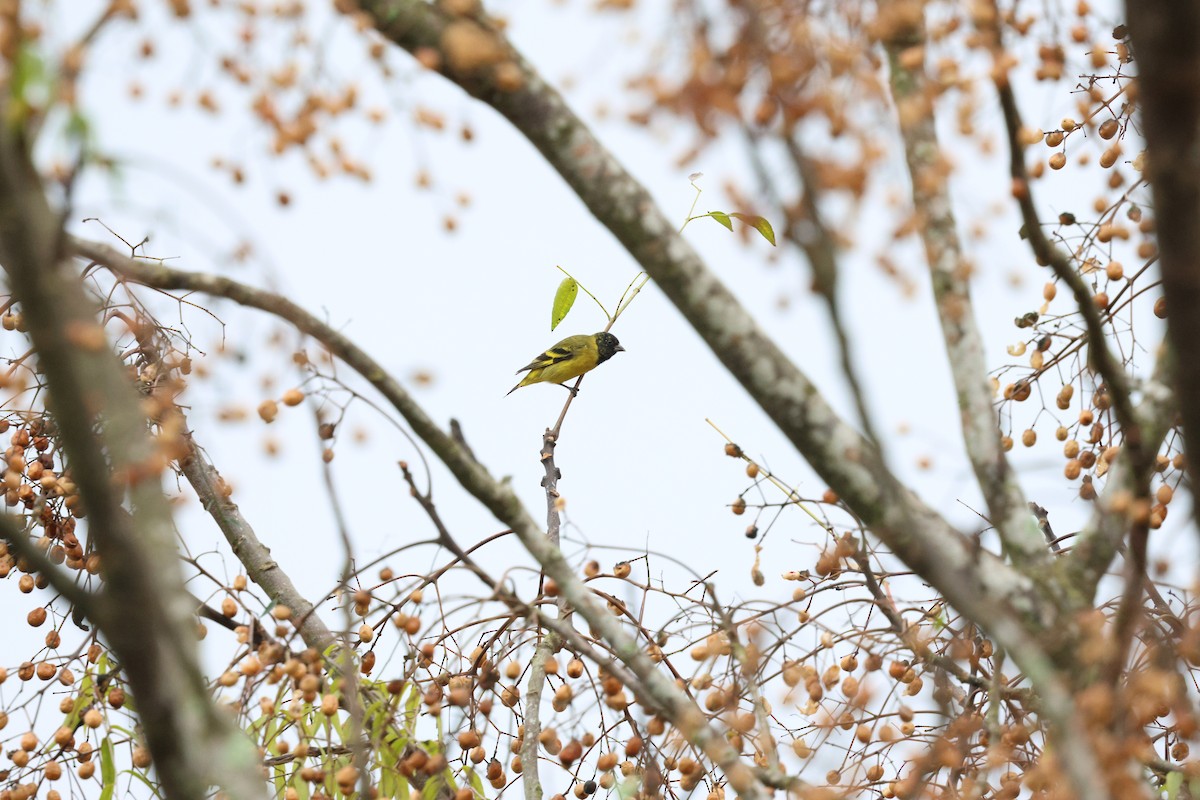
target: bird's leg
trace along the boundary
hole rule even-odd
[[[572,397],[576,397],[578,393],[578,389],[573,387],[568,386],[564,383],[560,383],[556,384],[567,390],[571,393]]]

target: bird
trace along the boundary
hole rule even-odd
[[[528,371],[527,375],[506,394],[510,394],[517,389],[537,382],[549,382],[561,385],[575,395],[577,390],[564,384],[567,380],[581,376],[612,357],[618,352],[625,351],[615,336],[607,332],[599,332],[591,335],[572,335],[560,341],[532,360],[528,365],[517,370],[517,374]]]

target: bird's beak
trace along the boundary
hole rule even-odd
[[[625,351],[624,347],[620,345],[616,345],[615,351]]]

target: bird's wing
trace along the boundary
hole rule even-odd
[[[545,367],[571,359],[578,348],[568,344],[560,343],[545,351],[524,367],[518,370],[517,373]]]

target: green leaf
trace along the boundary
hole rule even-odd
[[[617,784],[617,795],[620,800],[627,800],[637,794],[642,785],[642,781],[635,773],[623,781]]]
[[[349,739],[348,730],[349,718],[335,713],[335,714],[327,718],[332,729],[336,734],[338,740],[344,742]]]
[[[383,733],[380,739],[380,747],[387,751],[392,752],[399,759],[400,754],[408,744],[407,731],[398,728],[398,726],[389,726]]]
[[[560,284],[556,292],[553,302],[551,324],[552,331],[558,326],[571,310],[578,293],[578,282],[573,278],[567,277]]]
[[[39,52],[31,46],[24,46],[18,51],[9,82],[9,87],[12,98],[20,105],[41,104],[46,103],[49,98],[50,80],[45,61]]]
[[[390,705],[388,701],[380,699],[367,705],[363,712],[363,717],[369,738],[373,740],[378,740],[382,738],[390,726]]]
[[[421,794],[421,800],[435,800],[441,793],[443,785],[440,773],[439,775],[431,776],[422,789]]]
[[[292,776],[290,784],[293,789],[298,793],[298,800],[309,800],[310,795],[308,782],[301,779],[300,769],[297,768],[292,771]],[[390,797],[398,795],[383,795]]]
[[[86,148],[90,147],[92,127],[87,116],[77,109],[72,109],[69,114],[64,131],[68,139],[82,147]]]
[[[157,784],[153,782],[140,771],[135,769],[125,770],[122,773],[140,781],[150,790],[152,797],[158,798],[162,798],[162,794],[161,787]],[[308,800],[302,797],[301,800]]]
[[[710,217],[731,231],[733,230],[732,222],[729,214],[717,211],[710,211],[705,216]]]
[[[385,768],[380,770],[378,781],[378,787],[381,797],[396,797],[396,779],[395,774],[391,769]]]
[[[484,797],[485,795],[482,779],[477,771],[470,767],[464,767],[463,774],[466,775],[468,782],[471,787],[479,797]]]
[[[251,738],[260,739],[263,744],[268,744],[274,740],[284,725],[283,718],[273,715],[264,715],[250,722],[246,732],[251,735]]]
[[[1183,781],[1183,775],[1181,772],[1173,771],[1167,775],[1164,787],[1166,792],[1166,800],[1176,800]]]
[[[421,693],[414,688],[410,689],[409,696],[405,703],[405,715],[406,727],[411,732],[415,727],[422,699]]]
[[[111,800],[116,788],[116,769],[114,749],[111,738],[106,736],[102,742],[100,759],[101,763],[102,792],[99,800]]]
[[[766,218],[760,216],[734,212],[729,215],[734,217],[755,228],[772,246],[776,246],[776,240],[774,232],[769,222]]]
[[[94,677],[89,669],[84,674],[81,680],[79,690],[76,694],[76,698],[71,709],[68,713],[64,722],[64,726],[74,729],[78,724],[85,709],[93,705]]]

